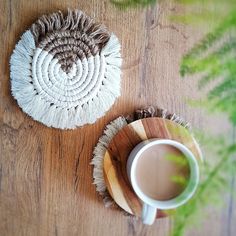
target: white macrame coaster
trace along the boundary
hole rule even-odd
[[[190,124],[182,119],[178,115],[170,113],[166,110],[152,107],[142,109],[138,110],[132,115],[126,118],[121,116],[110,122],[105,128],[103,134],[99,139],[97,144],[94,149],[93,154],[93,158],[91,164],[94,166],[93,171],[93,176],[94,182],[93,182],[96,186],[96,191],[102,196],[103,200],[105,206],[108,207],[114,204],[114,201],[108,192],[104,178],[103,169],[103,159],[106,151],[113,137],[125,126],[129,123],[139,119],[150,117],[159,117],[171,120],[179,124],[188,129],[190,129]]]
[[[36,120],[48,126],[63,129],[72,129],[88,123],[94,123],[98,118],[102,117],[120,95],[121,65],[120,44],[116,36],[108,31],[105,26],[99,24],[79,10],[69,11],[64,15],[60,11],[49,15],[45,15],[38,19],[21,37],[15,48],[10,60],[10,73],[12,94],[17,101],[22,110]]]

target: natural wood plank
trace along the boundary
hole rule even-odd
[[[189,27],[168,22],[168,16],[173,12],[179,12],[185,9],[177,8],[170,3],[164,2],[158,7],[120,11],[114,8],[108,1],[94,0],[89,1],[83,0],[43,0],[39,1],[29,0],[0,0],[0,30],[0,134],[0,231],[3,236],[61,235],[167,235],[170,228],[170,223],[169,219],[158,220],[151,228],[141,225],[140,221],[125,216],[122,212],[115,209],[105,209],[92,184],[92,168],[90,164],[93,148],[107,123],[121,114],[128,114],[143,105],[156,104],[179,114],[192,123],[194,127],[204,127],[204,123],[211,124],[217,119],[205,116],[202,111],[188,107],[185,98],[193,98],[201,95],[196,92],[196,83],[192,80],[181,80],[178,73],[181,56],[202,36],[203,32],[199,32]],[[90,125],[71,131],[62,131],[48,128],[34,121],[22,112],[10,94],[9,67],[9,58],[15,44],[24,30],[28,28],[40,15],[60,9],[65,10],[69,8],[79,8],[108,26],[110,30],[116,33],[122,43],[123,67],[122,95],[109,112],[94,125]],[[215,217],[208,225],[208,231],[216,222]],[[223,126],[223,120],[219,119],[217,123]],[[221,227],[220,218],[216,223]]]

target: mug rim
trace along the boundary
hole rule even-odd
[[[199,181],[199,167],[195,156],[186,146],[179,142],[173,140],[167,139],[151,139],[143,141],[139,144],[142,144],[148,141],[148,143],[141,147],[135,155],[132,161],[130,169],[130,181],[133,188],[135,192],[142,201],[147,204],[156,208],[161,209],[172,209],[184,204],[193,196],[197,188]],[[149,148],[155,145],[159,145],[164,144],[172,146],[176,148],[182,152],[188,161],[190,169],[190,176],[188,184],[182,192],[177,196],[171,199],[167,200],[157,200],[150,197],[143,192],[136,181],[135,172],[137,165],[138,160],[143,152]],[[132,155],[132,151],[131,153],[130,155]]]

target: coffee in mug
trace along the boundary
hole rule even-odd
[[[137,184],[144,193],[151,198],[159,201],[164,200],[169,200],[176,197],[184,190],[187,185],[190,174],[190,170],[188,162],[184,154],[180,150],[175,147],[171,145],[165,144],[161,144],[152,146],[143,152],[137,162],[136,170],[135,172]]]
[[[199,181],[199,166],[195,156],[186,146],[176,141],[167,139],[149,139],[151,140],[146,140],[138,144],[131,152],[127,161],[127,174],[134,191],[137,196],[142,200],[143,204],[141,215],[143,223],[150,225],[155,221],[157,210],[165,210],[177,208],[187,202],[194,194],[197,188]]]

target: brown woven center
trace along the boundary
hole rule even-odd
[[[101,24],[94,22],[94,20],[86,15],[82,12],[78,10],[72,11],[69,10],[67,15],[63,15],[60,11],[56,13],[49,15],[45,15],[38,19],[31,27],[31,31],[35,38],[35,41],[38,47],[48,52],[58,59],[62,69],[67,73],[69,73],[73,65],[78,59],[82,60],[91,56],[95,56],[108,41],[110,37],[110,34],[106,28],[106,27]]]
[[[41,40],[38,46],[42,49],[49,52],[51,54],[56,58],[57,58],[63,70],[68,73],[74,64],[78,59],[82,60],[86,57],[95,56],[99,50],[99,46],[96,44],[94,39],[85,34],[81,35],[80,31],[73,31],[67,30],[62,32],[58,31],[47,33],[45,37]]]

